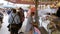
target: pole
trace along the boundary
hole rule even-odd
[[[35,16],[35,24],[37,24],[37,27],[39,22],[38,17],[38,9],[37,11],[38,5],[38,0],[35,0],[35,9],[36,7]]]

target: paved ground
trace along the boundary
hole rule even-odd
[[[9,32],[7,27],[8,23],[7,19],[8,21],[8,15],[4,15],[3,23],[4,22],[2,25],[1,29],[0,30],[0,34],[9,34],[11,32]]]

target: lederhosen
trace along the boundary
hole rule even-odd
[[[16,15],[14,17],[11,15],[13,19],[12,22],[12,24],[9,24],[9,31],[15,32],[19,32],[18,31],[20,27],[19,24],[13,23],[14,21],[15,23],[14,19]]]

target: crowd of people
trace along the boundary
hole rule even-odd
[[[20,7],[20,8],[17,9],[13,8],[8,9],[4,9],[2,14],[1,13],[0,11],[0,15],[3,15],[3,13],[5,13],[6,12],[9,16],[8,23],[10,24],[6,27],[8,27],[10,32],[12,33],[10,34],[18,34],[18,30],[22,27],[24,19],[25,19],[24,13],[24,9]],[[26,29],[26,32],[30,32],[30,34],[34,33],[33,32],[32,30],[35,30],[32,28],[37,28],[35,24],[34,26],[35,20],[35,14],[36,8],[34,7],[30,7],[27,12],[27,14],[26,18],[28,18]],[[52,9],[54,8],[50,9],[52,8],[50,7],[47,8],[47,4],[45,9],[39,9],[38,11],[38,15],[39,17],[43,17],[43,15],[56,15],[54,16],[60,17],[60,8],[59,6],[57,10],[57,8]],[[2,22],[3,17],[0,18],[1,24]],[[39,29],[37,30],[40,32]],[[51,12],[54,11],[56,12]],[[45,17],[47,18],[48,16]],[[40,34],[42,33],[38,33]],[[1,18],[2,18],[2,19],[1,20]],[[40,23],[39,24],[40,26]],[[31,31],[32,31],[32,32],[31,33]],[[22,31],[22,33],[23,33],[23,32]],[[35,33],[36,33],[36,32],[35,31]]]
[[[8,27],[10,32],[12,33],[10,34],[18,34],[18,31],[21,27],[24,20],[24,10],[20,7],[18,10],[18,11],[14,8],[2,9],[0,12],[0,20],[2,25],[3,22],[4,14],[9,15],[9,17],[8,21],[9,25],[6,27]]]
[[[9,18],[9,22],[8,20],[9,24],[8,27],[10,32],[12,33],[10,34],[15,34],[13,33],[18,34],[18,31],[21,27],[24,20],[24,13],[22,8],[17,9],[19,10],[17,13],[16,9],[12,9],[12,13],[11,11]]]

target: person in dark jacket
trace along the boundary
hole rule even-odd
[[[60,17],[60,6],[57,11],[56,16]]]
[[[23,22],[25,17],[24,16],[24,11],[20,6],[18,14],[20,16],[21,24]]]
[[[20,10],[16,13],[19,15],[20,19],[20,25],[19,25],[21,29],[25,16],[24,18],[24,11],[21,7],[17,10]],[[20,34],[22,33],[24,32],[20,32]]]
[[[17,10],[20,10],[17,12],[20,18],[20,29],[21,27],[25,17],[24,16],[24,11],[21,7]]]

